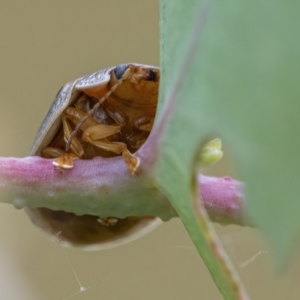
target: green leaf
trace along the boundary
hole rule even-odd
[[[207,113],[203,99],[207,95],[203,95],[200,88],[202,69],[201,45],[206,21],[212,8],[206,3],[200,6],[200,1],[190,1],[188,6],[185,1],[177,0],[170,1],[161,0],[161,57],[162,77],[160,95],[160,110],[159,119],[154,130],[160,127],[162,128],[160,150],[154,173],[158,184],[174,207],[183,222],[193,241],[225,299],[247,299],[247,296],[239,279],[228,258],[223,250],[203,208],[198,200],[197,187],[195,183],[200,147],[208,141],[208,137],[215,137],[213,133],[218,124],[217,120]]]
[[[299,83],[300,73],[300,41],[299,37],[300,19],[298,14],[300,7],[299,1],[232,1],[227,2],[215,1],[200,55],[195,67],[202,70],[198,74],[198,87],[196,92],[201,100],[201,111],[214,120],[213,126],[207,133],[217,131],[218,135],[231,146],[236,165],[247,187],[247,210],[252,221],[263,230],[271,244],[275,257],[282,268],[296,249],[300,228],[300,220],[299,216],[300,206],[299,196],[300,192],[299,178],[300,172],[300,159],[296,154],[299,148],[300,110],[300,87]]]
[[[300,187],[299,183],[300,159],[296,154],[299,148],[300,108],[300,75],[300,41],[299,36],[300,20],[299,15],[300,3],[296,1],[217,1],[206,3],[199,8],[201,1],[161,0],[161,56],[162,76],[159,119],[156,125],[166,124],[161,140],[162,145],[156,169],[157,181],[177,211],[190,234],[197,248],[226,299],[234,299],[234,293],[218,261],[214,258],[205,235],[195,218],[192,202],[194,198],[192,170],[200,145],[217,136],[230,145],[237,168],[247,187],[247,200],[249,215],[253,222],[263,229],[272,246],[281,266],[295,249],[300,229],[299,202]]]

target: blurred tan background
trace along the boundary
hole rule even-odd
[[[11,156],[22,157],[27,155],[37,130],[57,92],[64,83],[103,68],[126,62],[135,62],[159,65],[159,23],[158,1],[119,0],[101,1],[20,1],[0,1],[0,69],[0,156]],[[80,300],[108,299],[139,300],[162,299],[167,300],[222,299],[209,274],[195,250],[179,220],[172,220],[144,238],[119,248],[100,252],[84,252],[72,249],[65,249],[50,241],[30,223],[23,211],[18,211],[7,205],[1,205],[0,214],[0,298],[8,300],[14,299],[33,300],[61,300],[65,299]],[[222,227],[217,225],[217,229],[253,299],[300,299],[300,288],[297,281],[299,273],[295,271],[284,276],[276,275],[271,264],[271,253],[265,253],[268,249],[257,231],[252,229],[235,226]],[[219,175],[227,175],[226,157],[224,162],[219,164],[219,168],[211,171]],[[80,287],[75,276],[87,291],[79,292]],[[76,277],[73,273],[68,260],[74,269]],[[250,259],[261,252],[254,260]]]

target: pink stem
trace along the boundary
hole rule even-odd
[[[227,223],[245,225],[244,204],[244,184],[229,177],[223,177],[221,178],[205,176],[201,174],[198,175],[199,188],[199,192],[205,207],[212,221],[220,223]]]
[[[109,158],[96,158],[92,160],[77,160],[73,169],[61,172],[53,168],[51,160],[38,157],[28,157],[24,158],[0,158],[0,201],[12,204],[19,209],[25,206],[36,207],[47,207],[57,210],[71,211],[77,214],[96,214],[100,213],[110,215],[114,212],[118,218],[128,215],[157,215],[165,221],[177,215],[171,205],[158,189],[142,175],[138,176],[130,175],[121,157]],[[203,202],[212,220],[216,222],[224,223],[245,224],[243,209],[244,200],[243,189],[243,183],[227,177],[220,178],[210,177],[198,174],[199,190]]]

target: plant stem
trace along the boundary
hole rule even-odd
[[[130,175],[121,157],[109,158],[96,158],[92,160],[76,160],[73,170],[58,171],[52,165],[52,160],[38,157],[27,157],[25,158],[0,158],[0,202],[13,204],[16,208],[31,207],[29,208],[45,207],[55,210],[62,210],[80,215],[89,214],[103,217],[112,216],[123,218],[130,216],[141,216],[146,215],[157,216],[166,221],[177,216],[170,203],[152,182],[145,175],[136,176]],[[244,199],[243,190],[243,183],[227,177],[219,178],[206,176],[198,174],[199,192],[212,221],[222,223],[246,225],[243,210]]]

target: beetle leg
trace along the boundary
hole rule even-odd
[[[75,126],[80,123],[80,122],[83,118],[87,117],[85,122],[81,124],[80,128],[78,128],[82,131],[83,131],[90,127],[98,124],[91,116],[87,116],[87,113],[83,111],[80,109],[72,107],[68,107],[65,111],[64,113],[64,117],[65,121],[67,119],[71,121]],[[70,136],[72,132],[72,129],[68,134],[68,136]]]
[[[82,139],[87,142],[99,148],[119,154],[123,152],[126,148],[126,144],[119,142],[113,142],[106,139],[108,137],[120,132],[120,127],[118,126],[109,125],[101,124],[97,124],[99,125],[92,126],[87,129],[83,132]]]
[[[119,125],[123,128],[126,123],[126,116],[121,112],[115,110],[110,107],[106,107],[106,111],[111,118]]]
[[[109,217],[105,218],[98,218],[97,221],[98,222],[102,225],[107,227],[116,225],[118,221],[118,219],[114,217]]]
[[[69,169],[73,167],[73,160],[80,158],[73,153],[66,153],[62,150],[60,148],[52,147],[47,147],[42,150],[42,157],[47,158],[56,158],[53,162],[53,164],[56,168],[61,169]]]
[[[64,155],[65,153],[64,151],[59,148],[53,147],[48,147],[44,148],[41,152],[41,156],[44,158],[57,158]]]
[[[120,132],[121,127],[118,125],[113,125],[97,124],[99,125],[92,126],[85,130],[82,136],[83,140],[100,148],[118,154],[122,153],[122,155],[128,167],[129,171],[133,174],[136,170],[139,164],[139,159],[131,154],[127,147],[125,143],[119,142],[115,142],[107,140],[106,138]]]
[[[73,153],[64,153],[63,155],[55,159],[52,164],[53,164],[53,166],[60,170],[61,169],[69,169],[73,168],[73,162],[74,160],[80,158]]]
[[[106,138],[115,134],[119,133],[121,129],[119,125],[110,125],[102,124],[98,124],[89,127],[84,131],[82,136],[83,140],[88,142],[100,140]]]
[[[143,131],[147,131],[150,132],[152,130],[154,119],[150,120],[148,120],[150,119],[146,117],[142,117],[138,119],[134,122],[134,126],[138,129]]]
[[[60,150],[63,153],[60,153],[54,148],[46,150],[46,153],[57,158],[53,162],[53,166],[60,168],[65,168],[69,169],[73,167],[73,160],[81,157],[84,153],[82,146],[78,139],[75,136],[72,140],[70,147],[71,152],[67,152]],[[69,122],[71,121],[75,126],[81,120],[87,114],[79,109],[71,107],[67,108],[62,117],[63,128],[64,136],[64,140],[67,144],[73,130]],[[86,121],[79,129],[84,130],[90,126],[97,124],[90,116]]]
[[[84,153],[82,146],[78,139],[75,137],[72,141],[70,147],[71,152],[65,152],[62,150],[55,148],[50,147],[46,148],[43,150],[43,154],[49,156],[56,157],[52,164],[57,168],[60,169],[69,169],[73,168],[73,160],[77,159],[83,155]],[[65,143],[66,142],[68,141],[72,131],[72,128],[68,121],[68,117],[65,113],[62,117],[63,129]]]
[[[110,90],[106,92],[106,94],[100,99],[98,101],[93,107],[93,108],[88,111],[85,116],[81,119],[72,132],[67,142],[66,143],[66,151],[68,151],[71,146],[72,139],[74,138],[81,127],[86,121],[99,107],[103,102],[107,100],[110,96],[117,88],[121,83],[129,77],[131,71],[128,67],[123,74],[122,73],[121,78],[118,78],[116,82],[113,86],[111,86]]]
[[[131,154],[129,150],[126,148],[122,153],[123,158],[127,165],[128,169],[131,174],[135,174],[136,171],[140,164],[140,159],[137,157]]]
[[[76,156],[81,157],[84,153],[82,146],[78,139],[75,137],[74,137],[71,143],[70,148],[71,152],[75,154]],[[69,139],[72,132],[72,128],[67,119],[67,115],[63,115],[62,120],[63,125],[64,139],[66,143]]]

